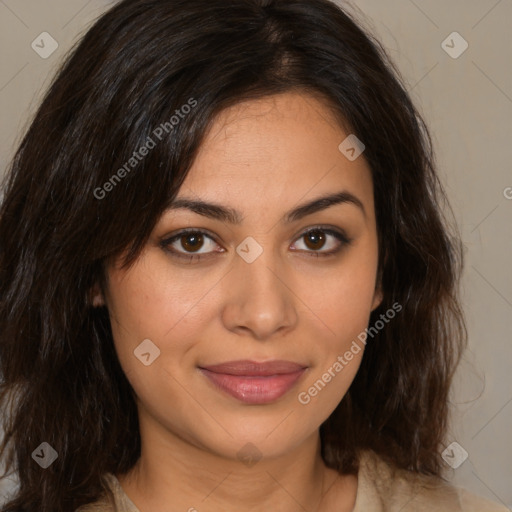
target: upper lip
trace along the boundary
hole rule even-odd
[[[275,360],[264,362],[258,362],[247,360],[238,360],[236,361],[231,361],[209,366],[202,366],[201,368],[216,373],[240,376],[267,376],[293,373],[308,367],[294,362],[282,360]]]

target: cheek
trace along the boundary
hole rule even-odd
[[[314,335],[314,352],[310,346],[305,349],[314,356],[314,364],[310,376],[298,391],[297,401],[309,411],[314,411],[313,416],[326,419],[346,393],[357,373],[363,356],[365,345],[361,340],[361,335],[368,325],[374,291],[373,271],[359,267],[351,267],[350,271],[340,273],[339,280],[334,278],[318,297],[317,311],[321,333]]]
[[[194,279],[193,286],[189,279],[169,276],[168,266],[154,258],[150,266],[143,258],[126,273],[116,270],[110,271],[108,302],[114,342],[119,359],[126,373],[140,368],[140,361],[134,356],[134,352],[144,340],[150,340],[159,350],[159,364],[169,357],[179,364],[180,356],[188,347],[187,341],[195,331],[200,330],[208,302],[204,300],[204,290],[212,286],[209,279],[207,284],[200,279]]]
[[[116,269],[109,273],[109,309],[116,318],[131,332],[136,332],[140,336],[148,337],[151,335],[160,340],[171,330],[184,320],[198,315],[195,311],[204,301],[205,291],[212,287],[212,276],[206,273],[192,273],[187,269],[183,271],[177,270],[170,271],[170,264],[165,254],[157,254],[153,253],[143,253],[135,265],[127,273]]]
[[[321,276],[317,276],[318,287],[311,286],[311,282],[301,281],[301,295],[318,319],[317,324],[322,333],[322,337],[327,344],[340,350],[363,330],[367,327],[375,293],[377,257],[371,249],[371,241],[361,245],[355,250],[347,253],[346,257],[340,265],[332,268],[329,272]]]
[[[375,240],[369,238],[361,241],[353,251],[347,252],[346,257],[341,264],[330,272],[329,276],[321,279],[322,287],[309,295],[319,330],[314,337],[315,351],[315,364],[309,377],[299,391],[297,398],[299,403],[325,418],[337,405],[346,393],[357,373],[363,356],[365,345],[361,340],[361,336],[367,328],[374,298],[377,261],[377,252]],[[306,350],[311,351],[311,345]]]
[[[181,371],[189,366],[189,361],[185,361],[194,342],[200,339],[207,303],[203,298],[206,285],[196,281],[192,287],[189,280],[177,277],[164,278],[170,273],[160,266],[157,259],[149,270],[149,265],[136,264],[127,274],[112,272],[110,282],[109,308],[115,349],[121,366],[141,405],[163,423],[176,419],[187,406],[187,394],[183,392],[187,380]],[[170,401],[174,404],[172,416],[166,409],[164,403]],[[149,353],[149,364],[145,366],[143,354]]]

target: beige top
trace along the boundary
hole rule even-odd
[[[451,486],[436,479],[418,475],[404,470],[394,470],[377,456],[372,453],[367,453],[362,457],[358,477],[358,487],[356,501],[353,512],[509,512],[507,508],[475,495],[463,489]],[[140,512],[123,490],[117,478],[110,473],[105,476],[115,496],[115,505],[109,504],[105,499],[79,508],[76,512]]]

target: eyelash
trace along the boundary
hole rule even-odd
[[[189,228],[183,230],[169,238],[165,239],[160,242],[160,246],[174,257],[186,260],[191,263],[195,260],[198,261],[212,256],[212,252],[206,255],[204,254],[183,253],[170,249],[169,246],[186,234],[200,234],[209,238],[216,243],[213,237],[207,232],[201,229]],[[312,257],[327,257],[334,256],[342,250],[346,246],[350,245],[353,240],[342,233],[329,228],[325,228],[321,226],[316,226],[307,230],[298,236],[296,240],[300,239],[312,232],[320,232],[335,237],[341,244],[338,248],[326,252],[314,251],[304,251]]]

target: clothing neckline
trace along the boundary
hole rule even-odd
[[[110,473],[107,475],[110,480],[113,488],[116,508],[116,512],[141,512],[126,493],[117,477],[114,474]],[[359,512],[364,510],[361,505],[362,497],[362,489],[368,489],[366,470],[365,472],[366,464],[366,458],[365,454],[361,454],[357,478],[357,484],[355,504],[351,512]]]

